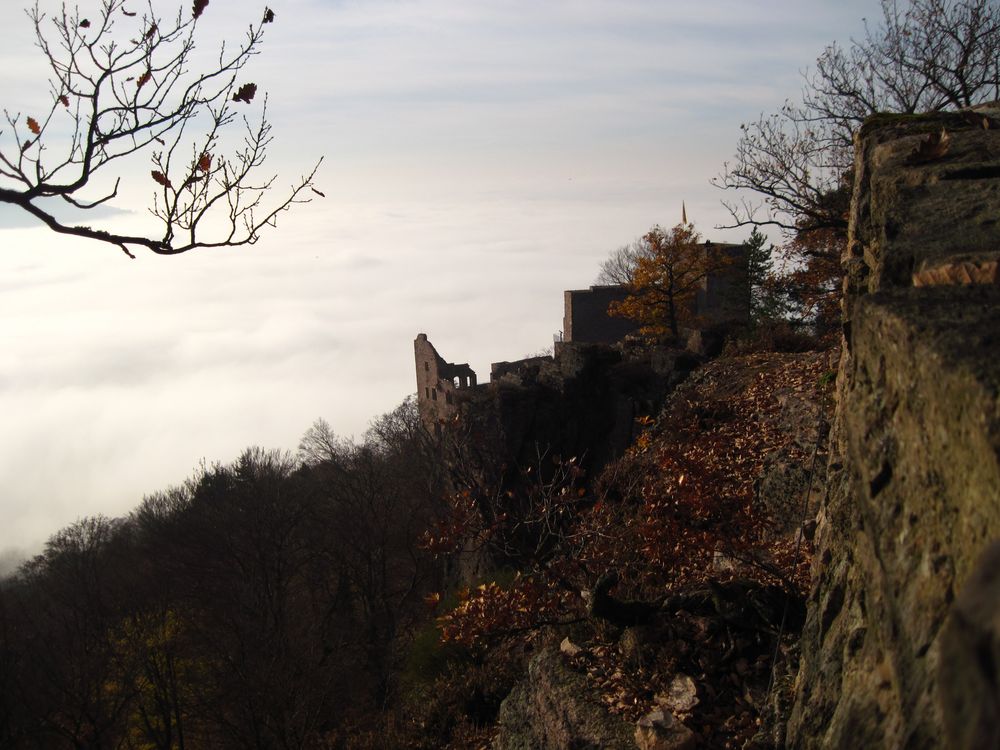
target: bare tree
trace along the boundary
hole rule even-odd
[[[957,109],[1000,98],[1000,6],[993,0],[881,0],[881,23],[865,26],[865,35],[844,47],[832,42],[818,58],[814,72],[805,75],[801,104],[787,102],[778,114],[763,115],[755,122],[743,124],[735,156],[714,183],[723,189],[751,190],[755,197],[725,204],[734,218],[730,227],[748,225],[774,225],[788,234],[819,229],[845,230],[853,152],[852,136],[868,116],[878,113],[911,113]]]
[[[25,620],[22,626],[30,635],[22,641],[25,664],[31,667],[21,672],[23,709],[42,739],[42,747],[52,742],[72,747],[112,747],[120,737],[121,718],[128,713],[132,700],[131,691],[118,689],[123,677],[112,630],[126,606],[120,594],[129,571],[125,563],[127,546],[121,522],[100,516],[82,519],[49,538],[44,551],[21,568],[17,606]]]
[[[325,419],[319,417],[306,432],[300,441],[298,448],[298,457],[305,465],[315,465],[325,462],[339,464],[344,456],[349,454],[354,448],[352,442],[345,438],[338,437]]]
[[[608,258],[602,263],[595,283],[606,285],[629,285],[639,259],[651,257],[654,253],[651,245],[645,236],[634,239],[630,243],[621,246],[611,252]]]
[[[195,34],[209,0],[194,0],[190,17],[180,10],[170,19],[157,15],[150,0],[142,14],[126,9],[124,0],[101,0],[99,10],[90,18],[66,6],[49,17],[37,4],[28,11],[37,45],[49,63],[51,102],[46,111],[26,114],[4,110],[8,131],[0,146],[0,201],[20,207],[57,232],[114,244],[133,258],[130,247],[144,247],[158,254],[173,255],[196,248],[253,244],[265,226],[274,226],[278,215],[297,203],[309,202],[318,163],[277,200],[267,201],[276,177],[260,175],[272,137],[265,98],[256,119],[237,113],[256,97],[257,85],[244,79],[244,68],[260,50],[265,25],[274,21],[275,13],[267,8],[238,45],[221,49],[215,62],[202,72],[195,72]],[[95,185],[107,166],[144,154],[150,158],[149,181],[155,192],[150,210],[160,228],[145,235],[131,235],[69,223],[57,217],[45,199],[58,199],[78,209],[91,209],[106,204],[120,194],[121,177]],[[242,138],[234,138],[231,126],[243,124]]]

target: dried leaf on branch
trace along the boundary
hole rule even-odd
[[[123,23],[121,18],[139,17],[127,0],[103,0],[96,18],[83,18],[71,11],[49,15],[37,3],[26,12],[34,27],[35,42],[54,74],[50,111],[11,121],[29,137],[15,135],[16,146],[0,147],[0,161],[9,166],[6,176],[10,181],[0,201],[31,212],[56,232],[110,244],[133,258],[130,247],[141,246],[157,254],[172,255],[203,247],[234,246],[253,243],[266,228],[275,226],[278,214],[313,198],[310,190],[319,163],[274,200],[275,175],[261,175],[272,138],[266,103],[253,118],[238,116],[227,101],[248,104],[255,100],[257,84],[234,85],[234,79],[261,50],[264,22],[259,16],[239,42],[220,44],[218,54],[194,57],[199,29],[196,20],[208,6],[208,0],[192,0],[192,15],[157,16],[153,2],[139,24]],[[225,164],[225,179],[205,180],[197,190],[153,193],[149,210],[159,224],[136,236],[82,222],[67,223],[47,210],[48,198],[62,198],[78,206],[95,208],[120,196],[123,174],[107,174],[132,159],[152,159],[154,182],[169,188],[170,153],[191,147],[194,157],[190,174],[177,177],[179,185],[190,185],[192,174],[216,174],[213,164]],[[42,130],[51,135],[44,145],[47,153],[23,165],[29,148],[39,147]],[[16,103],[5,103],[6,111],[17,111]],[[150,154],[156,143],[167,151]],[[69,110],[53,120],[56,108]],[[84,38],[83,28],[95,32]]]
[[[253,99],[257,90],[256,84],[252,83],[248,83],[241,86],[233,96],[233,101],[238,102],[243,102],[249,104]]]

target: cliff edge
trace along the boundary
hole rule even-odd
[[[845,265],[844,336],[826,496],[820,511],[812,588],[787,743],[788,747],[1000,747],[1000,553],[990,544],[1000,537],[1000,294],[996,270],[1000,252],[1000,104],[957,113],[871,118],[856,138],[855,176]]]

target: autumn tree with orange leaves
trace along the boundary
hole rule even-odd
[[[142,12],[127,9],[125,0],[103,0],[91,13],[66,4],[47,15],[37,3],[26,12],[34,29],[35,43],[46,58],[50,70],[48,103],[29,113],[5,108],[6,128],[0,131],[0,201],[24,210],[56,232],[109,243],[134,258],[131,249],[141,246],[157,254],[174,255],[196,248],[253,244],[263,230],[294,204],[310,201],[317,164],[281,197],[270,199],[275,177],[260,174],[272,138],[265,97],[256,117],[245,114],[257,96],[257,85],[246,78],[246,65],[260,50],[266,25],[275,22],[275,12],[264,7],[239,44],[222,46],[215,63],[200,71],[193,56],[199,19],[211,11],[208,0],[196,0],[172,17],[158,15],[150,2]],[[72,223],[59,208],[90,210],[106,205],[122,193],[153,190],[151,212],[159,228],[137,235]],[[124,163],[147,157],[146,185],[123,184]],[[103,179],[113,165],[120,176]]]
[[[626,299],[612,304],[609,309],[610,314],[635,320],[640,323],[644,332],[655,335],[669,334],[677,337],[681,325],[693,321],[696,315],[695,299],[698,291],[709,274],[722,270],[732,262],[721,250],[708,243],[703,244],[693,225],[681,223],[669,230],[656,225],[643,238],[649,252],[636,256],[629,280],[630,293]]]

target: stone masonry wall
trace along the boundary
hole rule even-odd
[[[1000,733],[1000,550],[991,543],[1000,537],[1000,293],[996,271],[1000,248],[1000,110],[908,117],[875,117],[858,136],[848,250],[845,257],[845,341],[838,379],[838,406],[832,444],[828,494],[820,513],[811,597],[786,745],[797,748],[844,747],[900,748],[997,747]],[[945,128],[946,152],[922,159],[917,149]]]
[[[627,286],[595,286],[585,290],[569,290],[564,293],[564,308],[563,339],[568,342],[611,344],[638,330],[638,324],[627,318],[610,316],[607,311],[611,302],[622,302],[630,294]]]
[[[418,408],[425,425],[435,425],[448,420],[457,413],[459,397],[464,392],[477,386],[476,373],[466,364],[454,364],[446,362],[437,352],[424,333],[419,333],[414,342],[418,404]]]
[[[696,325],[705,326],[734,322],[739,323],[748,321],[750,301],[747,279],[747,259],[744,245],[707,242],[700,246],[704,257],[710,252],[720,253],[731,260],[725,268],[708,273],[701,281],[700,287],[691,301],[690,313],[700,322]],[[567,342],[615,344],[638,330],[640,325],[630,319],[608,315],[608,309],[611,302],[623,302],[630,294],[629,287],[624,285],[591,286],[584,290],[569,290],[564,293],[563,339]]]

